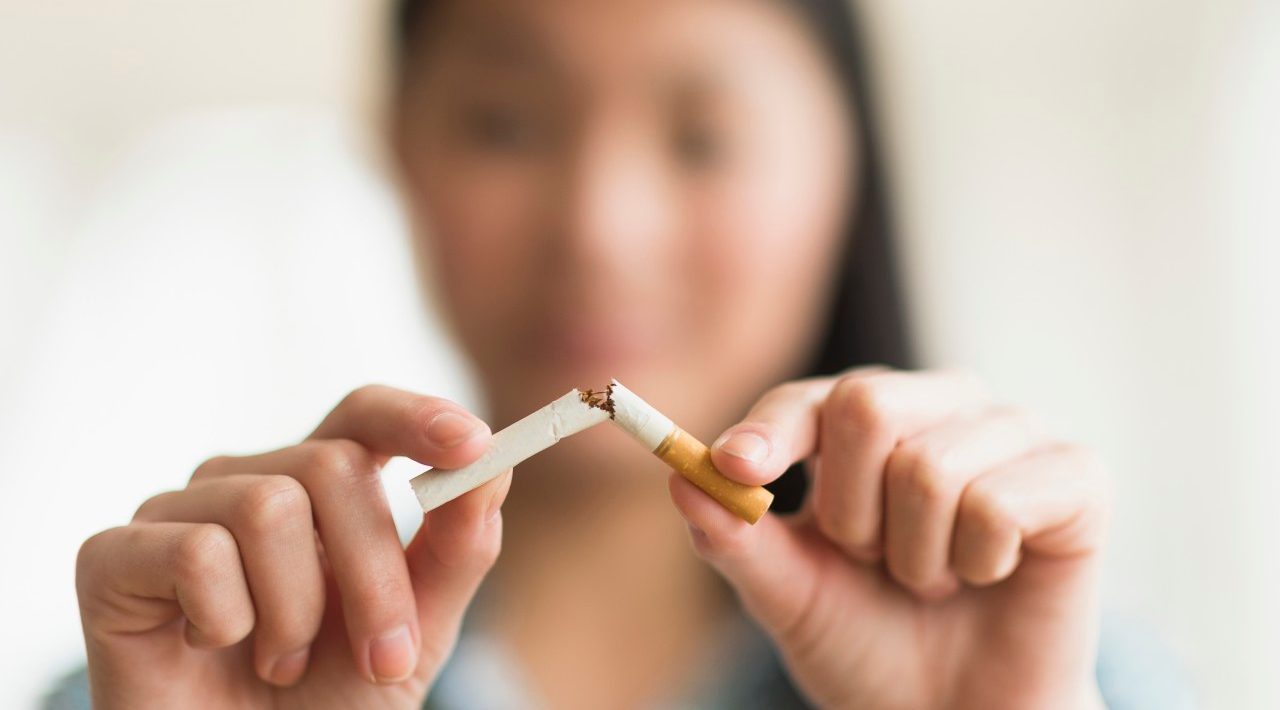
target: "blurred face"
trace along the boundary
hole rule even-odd
[[[455,334],[472,359],[494,409],[494,424],[504,425],[574,386],[601,388],[615,376],[697,435],[712,436],[765,388],[794,373],[815,345],[836,267],[851,172],[848,121],[839,92],[814,40],[785,4],[759,0],[470,0],[445,4],[420,27],[397,107],[396,148],[423,258]]]

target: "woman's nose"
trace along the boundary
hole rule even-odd
[[[660,154],[622,120],[611,124],[599,125],[579,141],[572,157],[564,203],[563,240],[574,258],[594,267],[632,263],[636,260],[660,258],[672,246],[677,228],[676,190],[672,179],[665,171]]]

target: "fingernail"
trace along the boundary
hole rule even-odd
[[[771,445],[761,436],[751,432],[739,432],[723,438],[717,442],[717,448],[727,454],[757,464],[761,463],[768,458],[771,451]]]
[[[280,685],[289,685],[297,681],[305,671],[309,655],[309,645],[294,652],[279,656],[272,666],[269,675],[271,682]]]
[[[437,446],[441,448],[450,448],[458,445],[476,436],[485,425],[479,420],[474,417],[451,410],[445,410],[438,413],[428,422],[426,432],[428,438]]]
[[[403,681],[411,675],[417,663],[416,652],[407,625],[401,625],[391,632],[372,641],[369,648],[370,662],[375,681],[382,683],[395,683]]]

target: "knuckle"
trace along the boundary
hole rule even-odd
[[[968,493],[962,500],[961,514],[981,533],[1000,534],[1017,528],[1017,515],[1016,504],[1011,498],[987,486],[980,480],[972,483]]]
[[[310,500],[305,489],[296,479],[281,475],[260,476],[244,493],[237,510],[239,521],[246,529],[258,533],[268,533],[301,519],[310,520],[311,514]]]
[[[146,521],[158,519],[158,508],[160,508],[164,500],[171,496],[172,492],[166,492],[158,494],[147,499],[136,509],[133,518],[134,521]]]
[[[102,531],[87,538],[79,547],[76,559],[76,573],[77,591],[82,598],[89,589],[93,587],[104,562],[104,558],[109,557],[109,551],[125,530],[118,527]]]
[[[238,546],[230,531],[220,525],[208,523],[195,526],[181,538],[175,550],[174,569],[175,576],[181,580],[198,583],[202,580],[219,576],[225,573],[231,564],[239,564]]]
[[[891,417],[889,403],[884,391],[875,378],[864,376],[844,376],[834,385],[827,401],[827,413],[838,421],[853,427],[863,432],[872,433],[885,432],[889,427]]]
[[[900,492],[925,503],[935,503],[945,501],[954,495],[957,481],[956,468],[951,456],[947,452],[924,446],[905,449],[891,463],[886,472],[888,483]]]
[[[215,476],[220,472],[228,469],[234,457],[226,455],[217,455],[205,460],[198,465],[191,476],[191,480],[193,480]]]
[[[307,443],[306,466],[308,470],[333,478],[353,480],[367,477],[374,472],[376,468],[368,451],[354,441],[342,439],[332,439]]]

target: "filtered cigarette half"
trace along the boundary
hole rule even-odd
[[[608,401],[612,404],[614,422],[671,467],[730,511],[752,525],[761,518],[771,505],[774,496],[766,488],[743,484],[727,478],[714,467],[708,447],[674,423],[615,379],[611,384]]]

